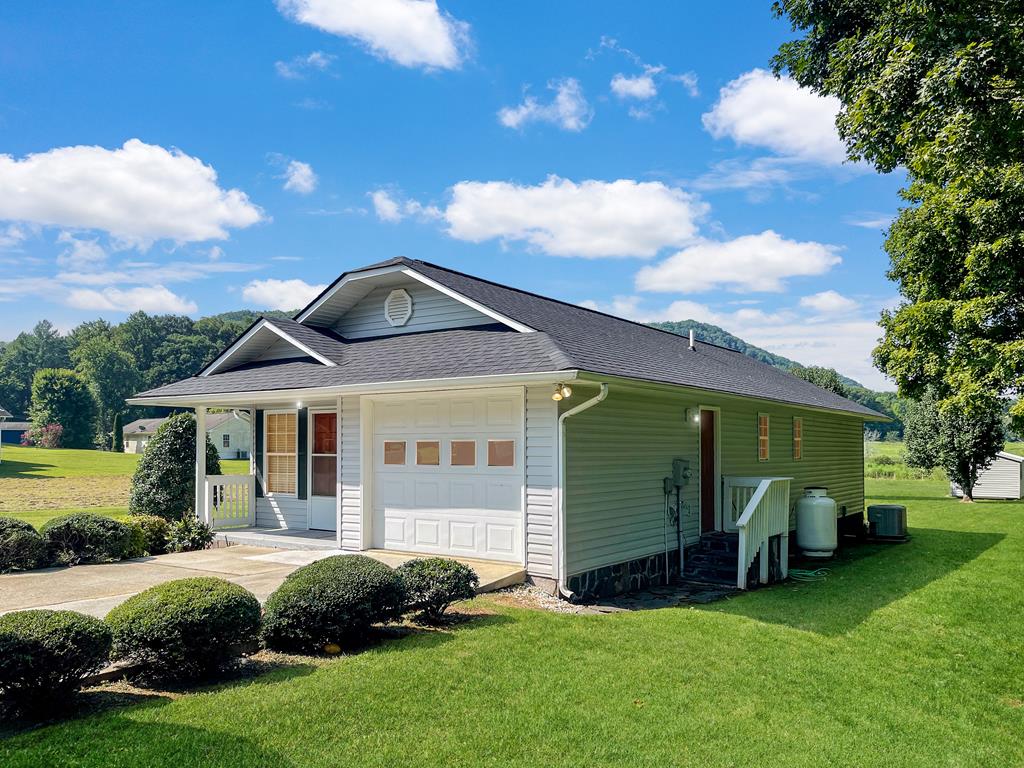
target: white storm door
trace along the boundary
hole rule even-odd
[[[335,531],[337,524],[337,477],[336,472],[338,456],[337,445],[337,414],[335,410],[310,412],[309,440],[310,474],[309,481],[310,497],[309,529]]]

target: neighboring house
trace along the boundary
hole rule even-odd
[[[31,428],[31,423],[26,421],[11,421],[9,416],[5,418],[0,418],[0,443],[7,444],[20,444],[23,434]]]
[[[131,404],[195,408],[201,422],[207,408],[247,408],[255,415],[254,478],[214,478],[200,485],[199,514],[223,526],[224,490],[225,483],[251,489],[250,507],[233,506],[233,520],[266,529],[334,530],[338,547],[350,551],[380,549],[520,563],[530,579],[555,585],[564,597],[590,597],[656,583],[678,567],[677,533],[668,511],[678,507],[673,477],[678,478],[684,548],[693,548],[702,537],[724,539],[742,587],[752,566],[761,580],[786,563],[792,504],[806,485],[825,485],[846,520],[861,521],[864,508],[862,424],[885,416],[742,354],[415,260],[399,258],[343,274],[292,320],[260,319],[196,376],[136,395]]]
[[[212,443],[217,449],[221,459],[231,459],[248,458],[251,450],[251,431],[248,413],[227,412],[210,414],[206,418],[206,431]],[[164,422],[165,418],[138,419],[124,426],[123,434],[125,453],[142,453],[152,436]]]
[[[988,467],[979,476],[973,492],[973,499],[1021,499],[1024,495],[1022,491],[1024,487],[1024,457],[1006,452],[999,452]],[[956,483],[950,482],[950,494],[955,497],[963,497],[963,491]]]
[[[0,408],[0,461],[2,461],[2,448],[3,426],[12,416],[12,414],[1,407]]]

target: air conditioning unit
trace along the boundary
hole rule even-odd
[[[907,540],[906,507],[902,505],[890,504],[869,505],[867,512],[869,531],[869,536],[878,539],[900,541]]]

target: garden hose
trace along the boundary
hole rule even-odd
[[[789,577],[796,581],[807,582],[814,582],[822,580],[830,574],[830,569],[826,568],[820,568],[812,570],[800,569],[794,569],[790,568],[788,572]]]

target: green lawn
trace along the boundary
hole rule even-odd
[[[776,586],[702,608],[677,608],[596,616],[577,616],[525,610],[482,598],[476,604],[495,613],[448,631],[421,633],[350,657],[293,666],[244,683],[123,708],[16,736],[0,744],[0,764],[7,766],[429,766],[875,766],[1007,766],[1024,764],[1023,562],[1024,556],[1024,503],[989,502],[967,505],[941,497],[945,484],[927,481],[868,481],[873,499],[907,503],[913,537],[910,544],[862,547],[841,558],[824,581]]]

